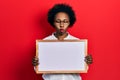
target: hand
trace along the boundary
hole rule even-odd
[[[93,60],[92,55],[88,54],[90,55],[88,55],[85,57],[85,61],[88,65],[93,63]]]
[[[39,63],[38,64],[39,59],[36,57],[35,56],[32,60],[32,62],[33,66],[37,66]]]

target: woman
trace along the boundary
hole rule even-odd
[[[76,17],[74,12],[70,6],[66,4],[55,4],[57,5],[53,6],[54,7],[50,9],[48,13],[48,21],[52,27],[55,27],[53,28],[57,31],[55,32],[51,35],[43,39],[46,40],[66,40],[68,39],[71,40],[69,39],[74,40],[72,39],[76,40],[80,40],[79,39],[71,35],[67,32],[68,28],[72,27],[76,20]],[[43,76],[42,76],[44,80],[81,80],[81,78],[79,74],[43,74]],[[92,63],[92,59],[91,55],[89,55],[85,57],[85,61],[87,64],[91,64]],[[33,61],[33,65],[35,66],[39,64],[38,62],[38,58],[34,58]]]

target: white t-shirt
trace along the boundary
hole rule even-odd
[[[47,37],[46,37],[42,40],[57,40],[57,39],[54,35],[55,32],[53,33]],[[64,40],[69,40],[67,39],[72,40],[79,40],[79,38],[77,38],[71,35],[67,32],[68,33],[67,37],[64,38]]]
[[[72,74],[74,73],[69,73],[65,74],[59,73],[61,74],[43,74],[42,76],[44,80],[82,80],[80,75],[76,73]],[[71,40],[78,40],[80,39],[73,36],[68,33],[68,36],[63,39],[66,40],[68,39]],[[54,35],[54,33],[51,33],[53,34],[43,39],[44,40],[57,40],[57,39]]]

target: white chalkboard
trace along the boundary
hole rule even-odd
[[[85,39],[83,40],[65,40],[61,41],[57,40],[36,40],[36,55],[39,59],[39,64],[40,65],[36,66],[36,72],[39,73],[86,73],[87,71],[87,65],[84,60],[86,55],[87,55],[87,40]]]

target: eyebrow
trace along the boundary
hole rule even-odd
[[[57,20],[61,20],[59,19],[54,19]],[[66,20],[70,20],[68,19],[63,19]]]

